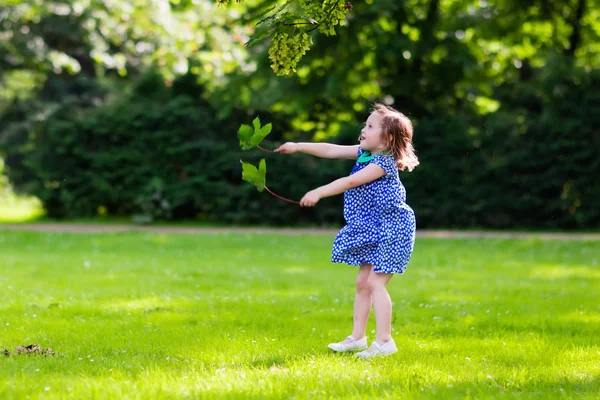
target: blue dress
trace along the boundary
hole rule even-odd
[[[378,155],[368,162],[361,163],[357,162],[352,170],[351,175],[361,170],[372,163],[380,166],[387,173],[383,177],[358,187],[347,190],[344,194],[344,217],[347,224],[338,234],[333,245],[332,256],[332,263],[345,263],[352,266],[359,266],[364,263],[373,264],[375,272],[390,274],[402,274],[406,269],[414,247],[416,224],[414,212],[406,203],[406,191],[400,180],[397,166],[394,157]],[[359,148],[358,156],[365,152]]]

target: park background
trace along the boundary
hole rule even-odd
[[[0,150],[4,164],[0,182],[4,204],[11,191],[39,199],[48,218],[128,217],[142,213],[159,220],[180,220],[226,224],[305,225],[341,225],[341,197],[325,200],[315,209],[304,210],[272,198],[242,181],[240,159],[254,162],[265,156],[268,165],[267,184],[278,194],[297,200],[307,191],[348,173],[352,162],[242,152],[237,143],[237,128],[257,116],[274,125],[265,147],[273,147],[284,141],[325,141],[353,145],[374,101],[387,102],[410,116],[415,124],[415,144],[421,164],[414,172],[401,174],[421,228],[596,229],[600,224],[600,157],[599,8],[595,1],[358,1],[334,36],[311,32],[314,44],[297,66],[297,73],[279,77],[269,68],[268,38],[249,48],[244,46],[261,14],[276,2],[248,2],[219,8],[213,1],[133,2],[11,2],[2,11],[0,44],[1,98]],[[11,219],[6,204],[0,218]]]
[[[0,224],[0,347],[9,355],[0,359],[0,398],[69,398],[595,398],[600,390],[600,349],[596,340],[600,322],[600,244],[600,3],[596,0],[391,0],[342,1],[82,0],[4,0],[0,6]],[[296,201],[307,191],[350,173],[352,160],[322,160],[304,155],[285,156],[240,149],[236,131],[257,117],[274,128],[261,147],[271,149],[288,140],[356,144],[361,125],[376,100],[395,107],[411,117],[415,127],[414,142],[421,164],[413,172],[400,174],[417,217],[419,234],[408,273],[392,281],[394,336],[402,349],[396,356],[369,364],[327,353],[325,345],[350,333],[354,271],[328,262],[334,232],[343,224],[342,195],[322,200],[315,208],[304,209],[280,200],[242,180],[240,159],[254,163],[266,158],[268,188]],[[287,31],[305,53],[293,69],[285,51],[270,60],[269,49],[277,41],[266,28]],[[342,13],[333,35],[322,14],[304,15],[324,5]],[[19,353],[15,347],[35,343],[54,349],[55,356]],[[268,18],[281,6],[298,17]]]

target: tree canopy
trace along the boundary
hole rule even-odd
[[[260,115],[263,122],[273,122],[272,140],[322,140],[353,144],[372,101],[382,101],[400,109],[415,121],[415,145],[423,162],[415,172],[403,177],[422,223],[432,225],[536,226],[587,227],[599,222],[600,190],[592,177],[600,173],[597,156],[600,146],[598,113],[600,56],[600,0],[369,0],[363,1],[315,0],[246,0],[242,2],[206,0],[64,0],[5,0],[0,10],[0,150],[6,161],[6,173],[17,190],[46,198],[47,208],[69,210],[73,193],[57,180],[65,170],[48,175],[57,156],[81,166],[88,157],[100,157],[101,148],[84,150],[71,144],[95,140],[109,149],[109,136],[102,136],[110,125],[118,148],[133,158],[126,146],[143,146],[139,139],[175,153],[199,149],[201,140],[219,149],[235,145],[237,128]],[[171,215],[186,218],[213,213],[215,218],[249,222],[248,215],[238,210],[240,185],[238,153],[224,156],[239,172],[223,172],[228,186],[219,189],[229,200],[200,207],[193,197],[212,202],[198,193],[214,187],[211,175],[202,176],[192,156],[174,175],[198,179],[183,198],[174,195],[181,207]],[[93,215],[99,207],[115,213],[135,212],[135,196],[160,181],[164,192],[182,183],[148,165],[123,200],[106,201],[98,194],[80,212]],[[291,185],[292,175],[269,161],[271,184]],[[110,178],[95,178],[96,187],[107,188],[124,178],[116,171]],[[298,197],[314,183],[305,175],[289,194]],[[323,205],[322,221],[339,221],[333,203]],[[308,215],[274,206],[272,210],[300,221]],[[304,159],[301,169],[314,172],[319,164]],[[256,201],[255,194],[243,192],[244,203]],[[160,159],[175,163],[170,154],[155,154]],[[183,147],[169,147],[169,134]],[[322,177],[346,172],[333,168]],[[103,175],[91,165],[88,174]],[[100,163],[106,170],[115,160]],[[182,118],[178,125],[168,116]]]

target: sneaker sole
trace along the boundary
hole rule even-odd
[[[338,350],[332,347],[331,348],[329,344],[328,347],[328,348],[333,351],[338,353],[351,352],[362,351],[367,349],[369,347],[354,348],[343,350]]]
[[[374,355],[370,356],[361,356],[357,354],[356,357],[362,359],[367,360],[367,359],[383,357],[392,355],[398,352],[397,348],[395,351],[384,353],[378,353]]]

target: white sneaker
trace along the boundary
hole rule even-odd
[[[367,338],[365,337],[361,339],[357,340],[352,337],[351,335],[346,338],[351,340],[350,344],[341,342],[337,343],[332,343],[328,345],[328,348],[334,351],[339,352],[343,352],[359,350],[363,350],[367,348]]]
[[[398,349],[393,339],[389,339],[391,340],[382,345],[378,344],[375,340],[372,344],[367,350],[360,352],[354,355],[363,359],[369,359],[374,357],[385,356],[390,355],[396,353]]]

